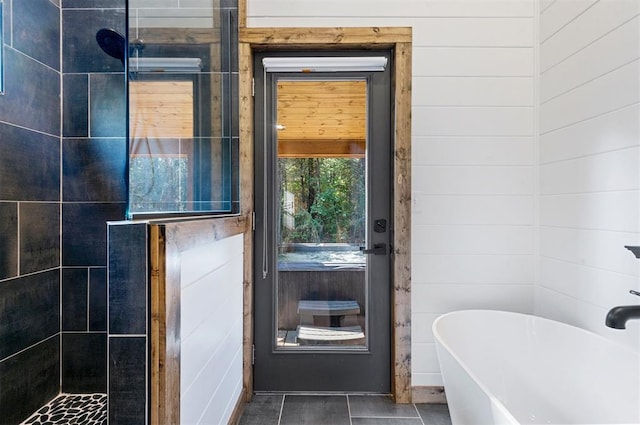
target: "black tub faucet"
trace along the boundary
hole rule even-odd
[[[626,329],[626,321],[633,319],[640,319],[640,305],[628,305],[622,306],[613,307],[608,313],[606,317],[606,326],[616,329]],[[634,295],[640,296],[640,292],[639,292],[630,289],[630,293]]]

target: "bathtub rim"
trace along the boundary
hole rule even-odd
[[[452,357],[456,362],[489,399],[492,411],[501,415],[506,424],[520,424],[505,405],[477,378],[476,374],[471,372],[465,362],[462,362],[455,350],[452,350],[450,345],[444,341],[441,334],[438,329],[438,324],[442,321],[449,317],[464,314],[466,315],[475,313],[505,316],[517,316],[519,320],[543,322],[552,323],[559,326],[569,328],[596,338],[604,343],[640,357],[640,352],[628,346],[586,329],[573,325],[533,314],[509,311],[505,310],[483,309],[462,309],[441,314],[433,321],[432,328],[439,365],[442,368],[440,361],[439,346],[445,349],[448,355]],[[443,371],[441,371],[446,397],[446,384]]]

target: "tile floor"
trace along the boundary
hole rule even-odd
[[[105,425],[107,421],[107,394],[61,394],[41,408],[20,425],[39,425],[43,424],[50,425],[77,424],[88,425]]]
[[[253,401],[245,406],[244,412],[239,425],[451,425],[448,409],[446,405],[421,404],[396,404],[387,396],[375,395],[285,395],[259,394],[254,396]]]

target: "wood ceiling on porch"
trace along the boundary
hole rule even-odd
[[[365,156],[366,140],[366,81],[329,81],[325,80],[293,81],[280,80],[277,85],[278,156],[283,158],[340,157],[360,158]]]

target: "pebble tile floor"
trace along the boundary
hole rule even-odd
[[[395,404],[388,396],[369,395],[287,395],[258,394],[254,396],[253,401],[245,406],[239,425],[452,425],[447,406],[440,404]]]
[[[61,394],[46,405],[42,407],[35,413],[20,425],[61,425],[65,424],[92,425],[106,425],[107,421],[107,394]]]

